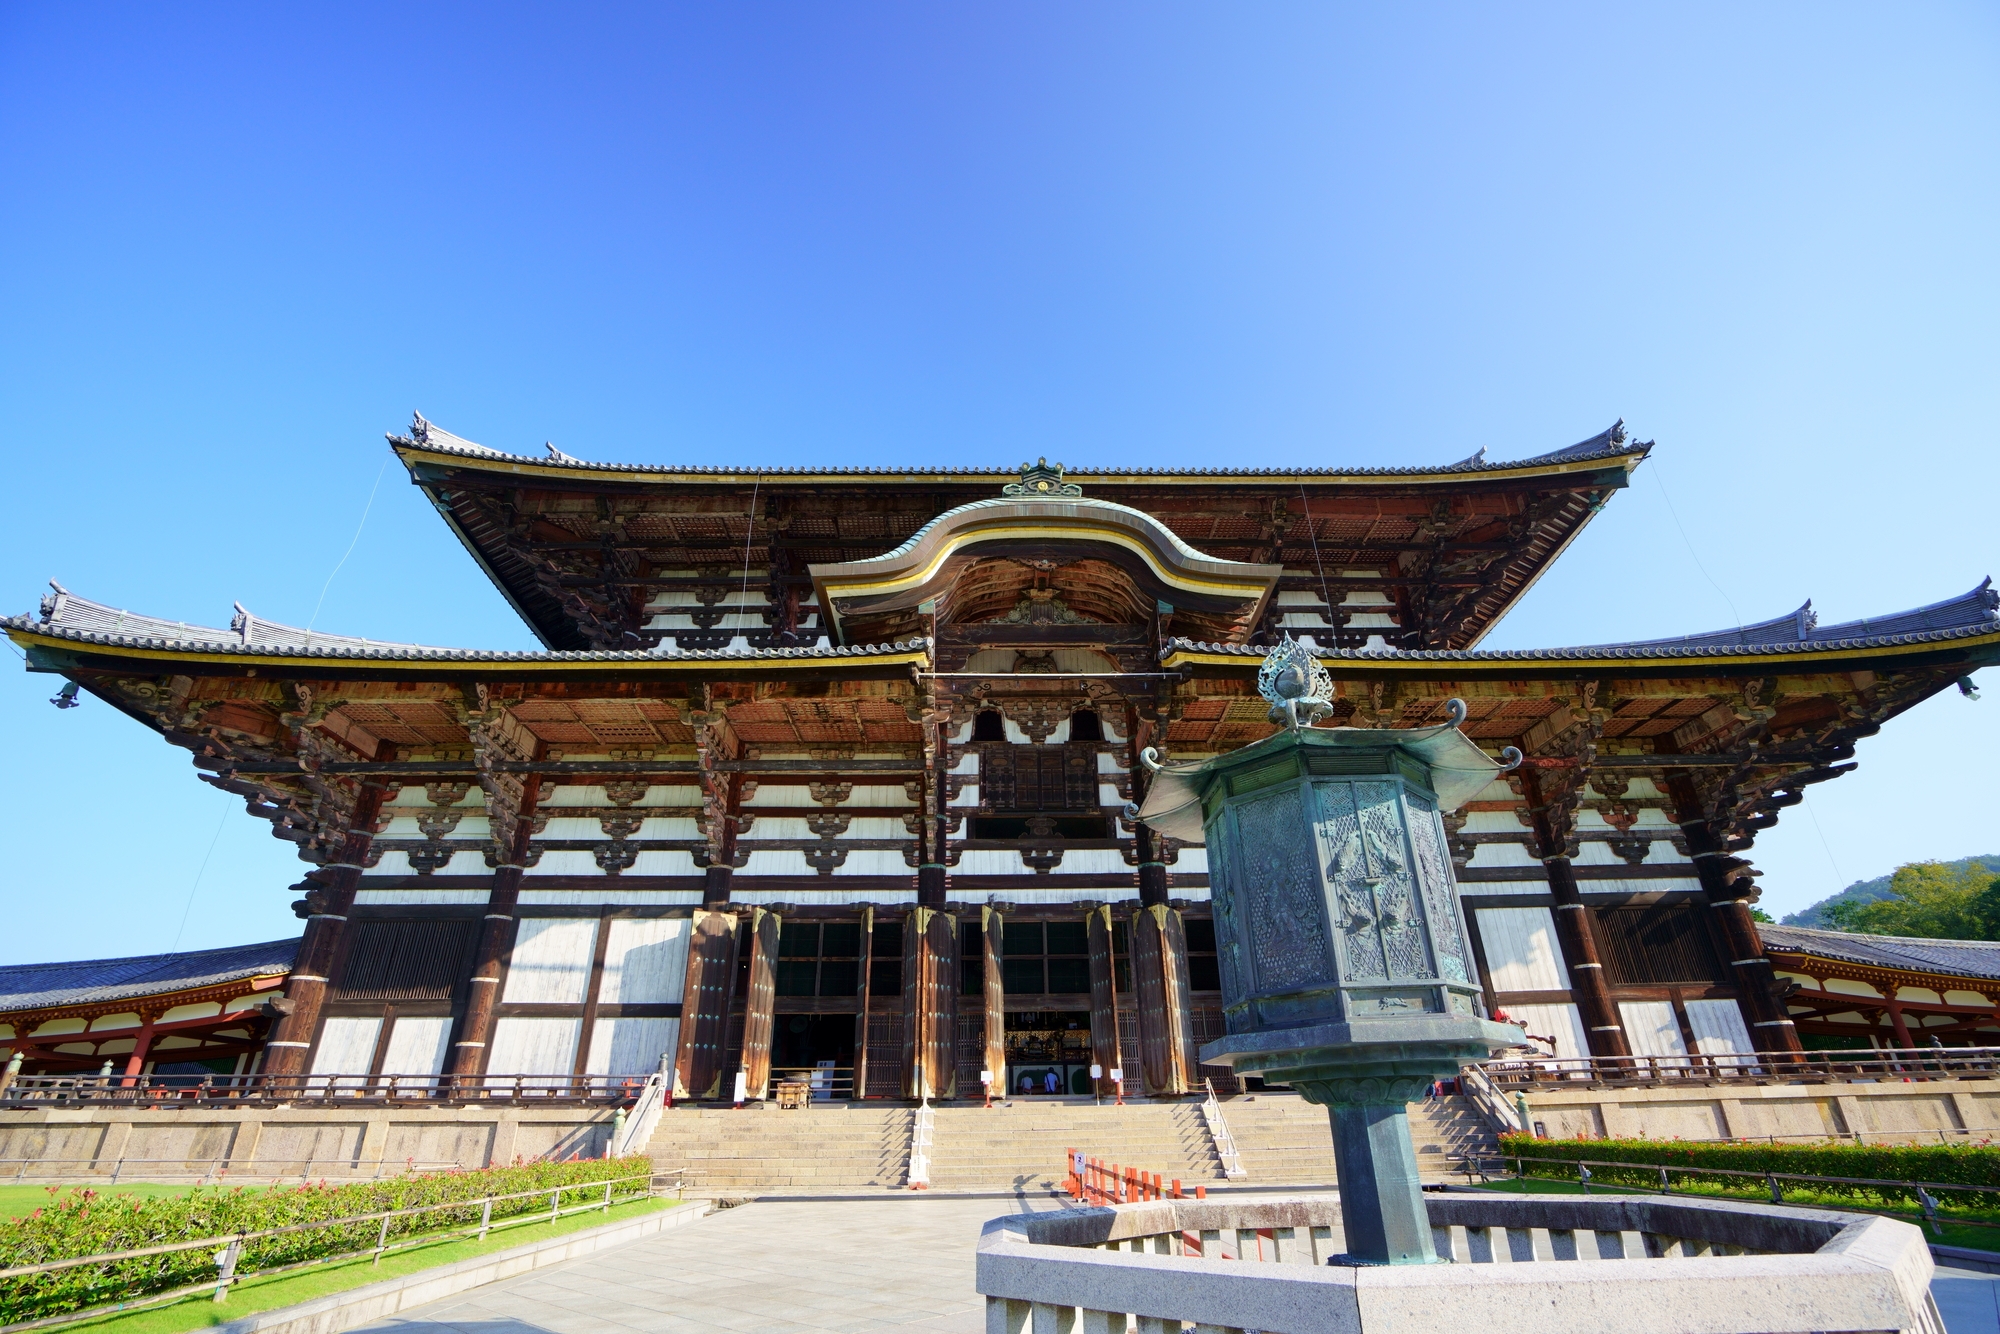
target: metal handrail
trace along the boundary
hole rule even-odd
[[[1680,1056],[1582,1057],[1531,1056],[1502,1058],[1479,1063],[1477,1067],[1497,1090],[1511,1091],[1556,1086],[1620,1087],[1726,1083],[1915,1081],[2000,1078],[2000,1047],[1956,1048],[1928,1047],[1871,1050],[1866,1053],[1837,1052],[1706,1054],[1696,1053]]]
[[[661,1069],[648,1079],[631,1108],[620,1112],[615,1122],[611,1151],[614,1156],[627,1156],[638,1146],[648,1142],[670,1098],[672,1074],[670,1054],[661,1058]]]
[[[1228,1128],[1211,1079],[1205,1076],[1203,1082],[1206,1095],[1201,1111],[1226,1179],[1241,1179],[1248,1175],[1242,1164],[1240,1152]]]
[[[1463,1068],[1458,1079],[1459,1086],[1473,1106],[1495,1130],[1501,1133],[1521,1132],[1529,1128],[1521,1122],[1517,1109],[1510,1105],[1485,1068],[1479,1064]]]
[[[918,1108],[913,1118],[910,1145],[906,1171],[906,1184],[910,1190],[928,1189],[930,1175],[930,1157],[934,1140],[935,1117],[933,1108],[926,1099]]]

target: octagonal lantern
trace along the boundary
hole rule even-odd
[[[1462,734],[1463,704],[1453,700],[1450,722],[1422,729],[1317,728],[1298,724],[1319,714],[1311,697],[1274,702],[1273,717],[1294,725],[1259,743],[1188,766],[1157,766],[1139,818],[1166,835],[1206,843],[1227,1033],[1201,1049],[1200,1060],[1291,1085],[1330,1112],[1350,1257],[1355,1263],[1425,1263],[1435,1260],[1405,1110],[1435,1080],[1524,1040],[1521,1029],[1485,1018],[1440,817],[1469,799],[1505,769]]]

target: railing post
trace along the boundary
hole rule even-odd
[[[492,1199],[488,1198],[483,1202],[481,1223],[478,1239],[483,1242],[486,1238],[490,1229],[491,1223]]]
[[[242,1242],[240,1235],[230,1241],[217,1258],[219,1274],[213,1301],[219,1303],[226,1300],[240,1255]]]
[[[379,1267],[380,1258],[386,1246],[386,1241],[391,1221],[391,1214],[385,1213],[381,1223],[373,1261],[373,1265]]]

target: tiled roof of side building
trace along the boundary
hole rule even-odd
[[[759,474],[767,479],[791,476],[866,477],[905,476],[984,478],[1003,479],[1018,475],[1019,467],[962,467],[686,465],[588,462],[549,447],[548,457],[511,454],[484,446],[441,429],[417,414],[408,436],[389,435],[391,444],[473,459],[578,471],[702,476]],[[1449,476],[1567,464],[1581,461],[1646,455],[1654,442],[1630,442],[1621,420],[1597,435],[1561,449],[1516,460],[1488,461],[1484,447],[1458,462],[1436,465],[1231,468],[1174,468],[1141,466],[1067,467],[1071,479],[1207,477],[1238,478]]]
[[[105,959],[0,966],[0,1012],[31,1011],[184,992],[237,980],[287,973],[293,965],[301,942],[296,938],[198,951]]]
[[[1821,627],[1812,622],[1809,602],[1793,615],[1727,631],[1667,639],[1540,649],[1501,650],[1314,649],[1316,656],[1327,661],[1392,662],[1458,661],[1473,662],[1610,659],[1640,660],[1821,652],[1831,650],[1923,645],[2000,634],[2000,596],[1989,578],[1964,595],[1900,613]],[[1262,658],[1266,647],[1205,643],[1175,639],[1168,650]]]
[[[669,660],[728,661],[870,656],[911,652],[922,644],[908,642],[840,647],[562,651],[471,650],[382,641],[305,630],[256,618],[240,606],[228,630],[136,614],[78,597],[57,583],[53,593],[43,598],[39,617],[27,614],[0,619],[0,627],[91,644],[188,652],[307,658],[487,662],[627,661],[641,663]]]
[[[1768,952],[1800,954],[1861,965],[1952,976],[2000,980],[2000,942],[1967,941],[1883,936],[1761,923],[1758,929]]]

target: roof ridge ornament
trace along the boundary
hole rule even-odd
[[[1286,638],[1267,653],[1257,676],[1258,693],[1272,705],[1268,717],[1272,723],[1286,723],[1294,732],[1334,713],[1332,701],[1333,685],[1327,669],[1296,639]]]
[[[1002,496],[1040,499],[1072,497],[1080,497],[1083,493],[1082,486],[1066,481],[1064,464],[1050,465],[1044,456],[1031,465],[1023,462],[1019,469],[1019,480],[1003,485]]]

